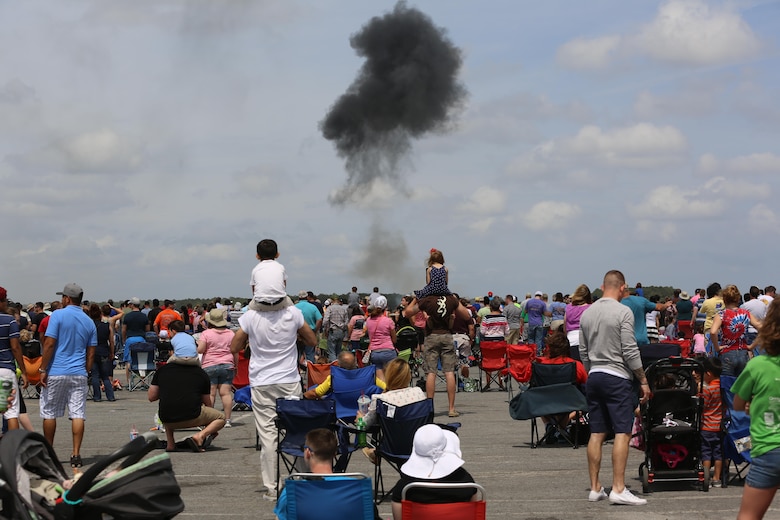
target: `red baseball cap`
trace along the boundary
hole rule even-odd
[[[0,301],[8,299],[7,298],[7,292],[5,288],[1,287],[0,288]]]

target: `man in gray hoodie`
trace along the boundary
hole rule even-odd
[[[582,362],[588,372],[587,393],[591,434],[587,449],[588,466],[591,486],[588,500],[594,502],[609,498],[610,503],[625,505],[644,505],[647,501],[632,494],[625,486],[625,472],[636,404],[634,398],[633,377],[640,383],[640,401],[644,402],[650,397],[650,390],[643,369],[634,333],[634,318],[630,309],[619,303],[626,288],[625,276],[619,271],[613,270],[606,273],[602,286],[603,296],[582,314],[580,325],[580,341],[579,350]],[[603,443],[611,430],[615,435],[612,454],[613,482],[611,493],[607,495],[599,480]]]

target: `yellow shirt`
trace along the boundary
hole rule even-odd
[[[719,312],[724,310],[724,304],[721,296],[715,296],[704,301],[699,312],[706,316],[704,326],[704,330],[705,334],[709,333],[715,315]]]
[[[316,387],[315,393],[318,398],[322,397],[330,391],[331,387],[331,376],[329,375],[321,384]],[[377,378],[375,381],[375,385],[380,388],[384,391],[386,388],[385,382]]]

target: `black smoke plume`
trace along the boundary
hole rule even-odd
[[[461,53],[446,36],[444,29],[435,26],[428,16],[400,1],[392,11],[380,17],[374,17],[357,33],[350,37],[350,44],[365,61],[355,81],[331,108],[321,126],[324,137],[333,141],[340,157],[344,157],[347,174],[347,182],[330,200],[331,204],[342,205],[368,192],[376,179],[383,178],[397,186],[400,182],[399,167],[411,149],[411,140],[431,132],[444,130],[450,121],[454,111],[462,106],[467,91],[456,79],[462,63]]]

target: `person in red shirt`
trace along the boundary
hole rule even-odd
[[[720,383],[720,376],[722,372],[722,364],[719,358],[704,358],[704,380],[705,384],[702,395],[703,399],[703,417],[701,434],[702,446],[702,460],[705,472],[709,473],[714,460],[714,473],[712,477],[712,487],[721,487],[721,473],[723,460],[722,451],[722,411],[723,407]]]
[[[164,300],[165,308],[155,317],[154,326],[155,332],[162,338],[168,338],[168,327],[170,323],[176,320],[182,320],[181,316],[174,308],[174,302],[170,300]]]

